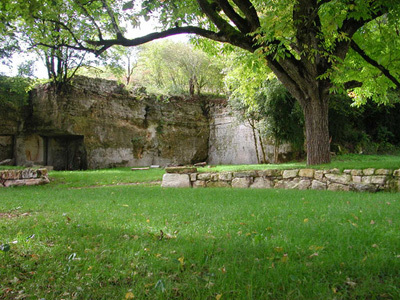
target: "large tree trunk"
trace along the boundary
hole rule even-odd
[[[304,112],[305,122],[305,127],[307,147],[307,164],[312,165],[321,164],[330,162],[330,154],[329,131],[328,121],[329,99],[328,95],[320,96],[322,95],[312,95],[314,96],[304,101],[300,101]]]

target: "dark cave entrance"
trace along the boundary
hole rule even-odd
[[[43,137],[44,141],[44,155],[45,165],[49,165],[54,167],[54,170],[83,170],[87,169],[87,155],[84,143],[84,136],[72,135],[65,135],[63,136],[47,136]]]

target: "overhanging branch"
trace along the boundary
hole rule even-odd
[[[156,32],[140,37],[132,39],[127,39],[123,37],[119,37],[115,39],[107,40],[89,41],[85,41],[92,46],[101,47],[100,49],[95,52],[98,56],[109,48],[115,45],[128,46],[136,46],[141,45],[154,40],[164,38],[170,36],[181,34],[195,34],[215,41],[222,42],[231,42],[224,34],[215,32],[197,27],[191,26],[184,27],[177,27],[173,28],[160,32]],[[248,50],[252,47],[246,43],[240,44],[235,45],[244,49]]]
[[[360,48],[358,44],[353,40],[350,43],[350,47],[355,51],[367,62],[373,66],[377,68],[390,80],[395,84],[397,88],[400,88],[400,82],[392,75],[391,74],[389,70],[380,64],[375,60],[368,56],[364,50]]]

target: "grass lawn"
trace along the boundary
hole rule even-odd
[[[339,168],[340,170],[349,169],[358,169],[373,168],[396,169],[400,168],[400,155],[365,155],[350,154],[346,155],[334,156],[331,163],[313,166],[311,168],[320,169],[326,169]],[[280,164],[269,164],[247,165],[216,166],[212,168],[207,167],[197,169],[201,172],[228,171],[249,170],[270,169],[284,169],[307,168],[311,167],[306,165],[306,162],[302,161],[303,162],[292,162]]]
[[[113,170],[74,172],[50,172],[55,181],[47,186],[7,188],[0,188],[0,260],[0,299],[276,299],[400,299],[400,195],[392,193],[367,194],[363,193],[318,191],[215,189],[163,189],[157,186],[122,184],[160,180],[163,170],[133,171],[126,169]]]

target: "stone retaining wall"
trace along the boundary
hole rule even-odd
[[[179,174],[176,171],[167,169],[163,177],[162,187],[222,187],[245,188],[262,188],[266,189],[270,188],[293,189],[305,190],[309,189],[318,190],[347,191],[365,191],[369,192],[386,191],[400,191],[400,170],[378,169],[369,168],[367,169],[349,169],[342,172],[338,169],[325,170],[303,169],[281,170],[276,169],[233,172],[207,173],[199,173],[191,171],[186,174]]]
[[[47,169],[35,169],[13,170],[6,170],[0,171],[0,188],[5,187],[15,186],[34,185],[39,185],[49,183],[48,174]]]

